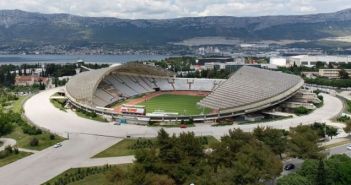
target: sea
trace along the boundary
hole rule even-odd
[[[87,63],[113,64],[118,63],[124,63],[132,61],[143,61],[156,60],[158,61],[170,57],[165,55],[0,55],[0,64],[12,64],[16,65],[25,64],[34,64],[38,63],[42,64],[47,63],[62,63],[60,64],[69,63],[74,63],[78,61],[83,61]]]

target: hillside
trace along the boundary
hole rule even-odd
[[[24,43],[37,45],[42,44],[100,44],[127,45],[161,45],[172,42],[178,42],[196,37],[224,37],[250,41],[291,39],[292,40],[313,40],[331,37],[338,37],[351,35],[351,8],[340,12],[321,14],[294,16],[274,16],[252,17],[227,17],[223,16],[215,17],[194,17],[173,19],[151,20],[134,20],[99,17],[84,17],[65,14],[45,14],[26,12],[18,10],[0,10],[0,42],[9,44]]]

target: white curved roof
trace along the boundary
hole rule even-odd
[[[141,74],[153,76],[170,76],[174,74],[169,71],[158,68],[153,66],[136,63],[126,63],[126,64],[105,68],[83,72],[71,78],[66,85],[66,91],[70,97],[76,99],[74,100],[87,105],[92,105],[93,96],[95,91],[97,87],[104,77],[112,73],[119,73],[119,72],[135,74]]]
[[[203,99],[198,103],[201,106],[207,107],[213,109],[219,110],[228,109],[233,109],[243,107],[250,108],[246,106],[254,104],[282,95],[281,96],[282,99],[293,93],[303,85],[303,80],[298,76],[288,74],[280,72],[272,71],[258,68],[254,67],[244,66],[237,71],[226,81],[222,84],[214,91],[209,95]],[[240,111],[240,108],[235,110]]]

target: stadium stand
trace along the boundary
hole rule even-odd
[[[214,113],[206,115],[194,115],[196,119],[214,119],[221,117],[243,114],[263,109],[280,103],[286,100],[295,94],[303,85],[303,80],[298,76],[252,67],[244,66],[231,75],[229,79],[208,79],[186,78],[175,78],[174,73],[152,66],[135,63],[127,63],[127,64],[89,71],[81,73],[70,79],[66,86],[66,93],[72,104],[80,107],[91,108],[94,112],[96,107],[105,107],[118,101],[142,94],[157,91],[189,91],[203,91],[211,93],[197,103],[201,107],[212,109]],[[177,116],[173,119],[179,119]],[[165,118],[156,118],[161,120]]]
[[[276,97],[285,93],[290,95],[296,92],[303,85],[303,81],[300,77],[292,75],[279,72],[275,72],[252,67],[248,67],[244,66],[237,71],[232,76],[209,95],[198,103],[201,107],[202,106],[217,110],[224,110],[226,109],[239,110],[236,108],[241,107],[245,108],[250,107],[259,106],[261,101]],[[253,106],[246,106],[251,105]]]

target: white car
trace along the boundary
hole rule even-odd
[[[62,144],[60,143],[58,143],[54,145],[54,148],[58,148],[62,146]]]
[[[351,150],[351,145],[349,145],[348,147],[347,145],[347,150]]]

